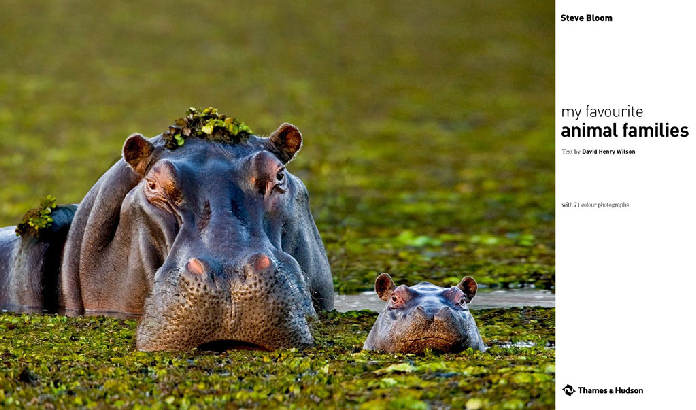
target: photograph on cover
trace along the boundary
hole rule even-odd
[[[0,0],[0,231],[0,403],[21,408],[109,407],[120,408],[551,409],[556,401],[555,271],[554,4],[548,1],[319,2],[92,2],[32,0],[20,3]]]

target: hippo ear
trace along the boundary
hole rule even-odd
[[[267,143],[267,149],[274,154],[284,163],[291,161],[302,146],[302,136],[299,130],[293,125],[288,123],[284,123],[275,131],[271,134]]]
[[[375,290],[381,300],[387,301],[396,287],[390,275],[386,273],[381,273],[377,278],[375,282]]]
[[[467,276],[462,279],[462,281],[456,286],[461,290],[462,290],[466,297],[468,303],[472,300],[475,295],[477,291],[477,285],[476,281],[472,278]]]
[[[143,137],[141,134],[133,134],[128,137],[123,146],[123,156],[125,160],[135,172],[141,175],[144,175],[147,169],[152,153],[154,149],[154,145]]]

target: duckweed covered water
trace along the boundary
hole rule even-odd
[[[491,347],[484,353],[470,350],[457,354],[427,353],[423,356],[364,352],[361,347],[376,317],[374,312],[323,313],[314,331],[318,346],[303,351],[291,350],[268,352],[241,350],[217,352],[195,350],[182,353],[141,353],[134,349],[135,321],[98,317],[69,317],[50,315],[0,314],[0,402],[11,408],[178,408],[190,409],[210,406],[240,408],[411,409],[446,408],[537,409],[554,407],[554,350],[554,309],[541,308],[478,310],[475,314],[484,341]],[[518,342],[533,342],[535,347],[504,347]]]

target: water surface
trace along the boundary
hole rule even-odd
[[[555,307],[555,294],[548,290],[531,289],[522,288],[522,289],[490,290],[479,291],[474,298],[469,306],[471,310],[493,308],[505,308],[530,306],[549,307]],[[381,301],[374,291],[357,294],[335,294],[335,309],[340,312],[344,312],[352,310],[361,310],[366,309],[376,311],[381,311],[384,306],[385,302]]]
[[[529,289],[524,288],[520,289],[492,290],[485,290],[478,292],[468,307],[473,310],[495,308],[505,308],[530,306],[549,307],[555,307],[555,294],[549,290]],[[378,298],[376,292],[372,291],[356,294],[335,294],[335,309],[340,312],[356,310],[364,310],[381,311],[385,303]],[[49,313],[45,310],[15,305],[13,306],[3,306],[0,311],[4,312],[11,311],[23,313]],[[117,312],[104,312],[88,311],[83,315],[92,316],[103,315],[123,319],[137,319],[139,315],[126,314]],[[58,314],[64,314],[70,316],[80,316],[75,312],[61,310]]]

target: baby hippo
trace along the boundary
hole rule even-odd
[[[427,282],[422,282],[410,287],[404,285],[396,286],[388,274],[383,273],[376,278],[375,290],[380,298],[389,302],[380,313],[365,342],[364,349],[384,351],[390,353],[398,352],[407,353],[422,353],[427,348],[443,352],[458,352],[470,347],[482,351],[486,349],[482,341],[475,322],[467,306],[476,294],[477,284],[473,278],[465,277],[456,287],[442,288]]]

